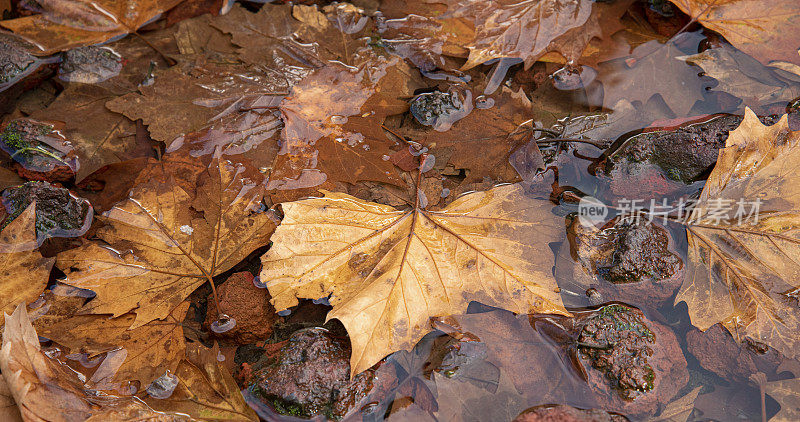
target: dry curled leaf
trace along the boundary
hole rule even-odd
[[[20,305],[9,317],[6,313],[2,347],[0,351],[0,368],[24,421],[90,421],[127,420],[170,421],[185,421],[190,419],[181,415],[170,415],[154,411],[141,401],[134,397],[120,397],[90,389],[79,379],[78,374],[58,361],[50,358],[41,349],[37,334],[29,319],[24,305]]]
[[[0,277],[2,284],[0,290],[0,310],[7,313],[13,311],[20,303],[26,304],[35,300],[47,285],[51,268],[53,264],[53,258],[44,258],[37,249],[38,245],[35,226],[36,222],[36,203],[32,202],[21,214],[7,225],[0,233]]]
[[[197,287],[234,266],[254,250],[267,244],[274,228],[270,215],[262,210],[263,187],[259,173],[243,165],[215,158],[198,178],[196,193],[169,172],[169,166],[164,164],[164,170],[151,173],[148,179],[132,190],[129,199],[119,203],[100,218],[107,225],[96,232],[101,240],[58,254],[57,265],[68,275],[65,284],[96,291],[97,297],[86,305],[85,310],[92,313],[118,316],[134,310],[136,316],[131,328],[139,327],[155,319],[163,319]],[[160,163],[155,163],[155,169],[163,168]]]
[[[43,13],[0,22],[0,26],[10,30],[34,44],[40,50],[37,54],[47,55],[77,47],[98,44],[116,37],[131,33],[155,17],[178,4],[182,0],[40,0],[35,3]]]
[[[775,0],[771,1],[753,0],[670,0],[684,12],[691,16],[704,26],[721,34],[736,47],[766,64],[773,60],[784,61],[800,64],[800,40],[797,36],[797,29],[800,24],[800,2],[793,0]]]
[[[553,257],[546,244],[561,235],[563,226],[548,200],[528,197],[520,185],[505,185],[486,191],[465,195],[440,211],[429,211],[418,207],[404,212],[388,206],[363,201],[342,193],[326,193],[325,198],[314,198],[283,204],[284,218],[275,233],[273,246],[262,258],[261,281],[267,283],[275,307],[279,311],[298,304],[298,298],[319,298],[329,296],[333,308],[327,318],[341,320],[348,332],[352,343],[351,373],[359,373],[394,351],[411,349],[429,329],[429,317],[463,313],[472,300],[522,313],[537,312],[566,314],[551,272]]]
[[[258,415],[248,406],[232,376],[218,359],[220,352],[218,346],[208,349],[198,344],[189,344],[187,348],[185,358],[173,373],[179,381],[178,385],[168,398],[153,398],[149,396],[144,401],[155,410],[174,413],[186,414],[203,421],[259,421]]]
[[[800,276],[800,238],[797,230],[800,205],[796,170],[800,162],[800,131],[790,131],[786,116],[773,126],[764,126],[750,109],[746,109],[744,119],[738,128],[731,132],[686,227],[689,253],[688,274],[676,298],[676,302],[686,301],[692,324],[704,331],[719,321],[740,341],[745,337],[769,345],[790,358],[799,357],[798,340],[800,336],[800,311],[796,305]],[[750,215],[757,200],[759,204],[755,215]]]

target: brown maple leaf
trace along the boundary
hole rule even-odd
[[[262,210],[263,187],[260,174],[242,164],[215,158],[197,179],[197,188],[188,190],[189,186],[169,172],[169,166],[158,164],[131,193],[130,197],[99,217],[106,225],[97,231],[97,236],[101,239],[57,255],[57,266],[66,273],[66,284],[95,291],[98,295],[84,307],[87,312],[117,316],[133,311],[137,315],[130,328],[139,327],[153,320],[166,318],[191,292],[204,282],[213,283],[213,277],[231,268],[254,250],[267,244],[274,228],[270,215]]]
[[[504,185],[491,190],[462,196],[440,211],[427,211],[418,205],[407,211],[399,211],[389,206],[366,202],[344,194],[327,192],[324,198],[313,198],[282,204],[285,216],[275,233],[273,246],[262,258],[261,281],[267,283],[275,308],[279,311],[298,304],[298,298],[319,298],[329,296],[333,308],[327,319],[339,319],[348,331],[352,343],[351,373],[356,374],[370,367],[385,356],[397,350],[410,350],[429,329],[429,317],[463,313],[471,300],[524,313],[531,311],[566,314],[551,273],[554,258],[545,245],[563,233],[563,221],[551,212],[552,204],[547,200],[528,197],[520,185]]]
[[[469,46],[470,54],[467,62],[463,68],[468,69],[493,59],[502,58],[516,58],[523,59],[527,68],[533,64],[537,59],[553,49],[551,44],[571,29],[580,27],[586,23],[590,16],[594,2],[590,0],[540,0],[521,2],[514,2],[503,0],[447,0],[449,13],[457,17],[469,17],[474,23],[476,36]],[[561,40],[568,45],[576,41],[575,37]],[[570,53],[576,49],[570,48]]]
[[[34,4],[42,8],[42,13],[10,20],[1,21],[0,25],[33,43],[39,50],[37,54],[48,55],[73,48],[101,43],[116,37],[132,33],[150,20],[181,2],[181,0],[76,0],[40,0]]]

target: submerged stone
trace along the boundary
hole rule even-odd
[[[279,413],[294,416],[308,418],[320,415],[337,420],[342,418],[364,400],[373,387],[374,371],[369,369],[357,375],[350,382],[349,347],[347,339],[334,337],[324,328],[310,328],[296,331],[282,348],[276,361],[265,364],[256,364],[252,379],[253,383],[250,387],[253,393]]]
[[[419,94],[411,100],[410,107],[410,112],[421,125],[432,126],[435,130],[443,131],[449,129],[452,124],[469,114],[472,108],[471,99],[471,93],[467,92],[467,97],[463,101],[457,92],[453,91],[447,92],[435,91],[433,92]]]
[[[30,53],[24,42],[13,36],[6,34],[0,34],[0,92],[20,79],[26,72],[29,73],[33,70],[32,68],[39,60]]]
[[[122,67],[122,57],[110,48],[101,46],[89,46],[87,47],[75,48],[63,53],[63,61],[59,70],[59,75],[60,79],[70,82],[75,82],[91,84],[102,82],[120,74]]]
[[[69,190],[57,187],[45,182],[38,182],[34,181],[15,187],[6,189],[2,194],[2,203],[8,214],[5,221],[6,225],[22,213],[32,202],[36,200],[36,224],[37,238],[40,243],[46,238],[55,237],[75,237],[83,235],[90,228],[93,218],[93,209],[87,200],[73,195]]]
[[[729,132],[739,126],[742,120],[742,116],[730,115],[721,115],[696,123],[689,124],[673,129],[645,132],[628,138],[611,156],[614,166],[636,169],[631,163],[649,162],[661,168],[671,180],[690,183],[702,178],[706,171],[715,164],[719,149],[724,147]]]
[[[653,390],[655,377],[655,372],[647,360],[653,353],[652,346],[656,339],[655,335],[642,320],[640,315],[632,309],[621,305],[612,304],[602,308],[593,316],[586,321],[578,337],[578,346],[581,353],[588,358],[593,367],[603,372],[624,399],[632,400],[640,393]]]
[[[64,182],[72,179],[77,166],[77,162],[71,153],[71,146],[53,126],[49,124],[29,119],[17,119],[8,123],[0,134],[0,148],[14,160],[17,171],[21,177],[34,180],[59,181]]]

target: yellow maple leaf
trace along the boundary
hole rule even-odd
[[[298,304],[298,298],[319,298],[329,296],[333,309],[327,317],[341,320],[352,342],[351,373],[359,373],[394,351],[410,349],[429,331],[429,317],[463,313],[471,300],[521,313],[534,312],[568,314],[562,304],[552,272],[554,257],[547,244],[563,235],[563,219],[550,212],[553,206],[548,200],[528,197],[520,185],[503,185],[487,191],[467,194],[440,211],[428,211],[419,206],[407,211],[399,211],[389,206],[363,201],[345,194],[326,192],[325,197],[308,199],[282,204],[285,216],[273,237],[274,245],[262,258],[261,280],[267,283],[275,307],[279,311]]]
[[[765,343],[791,358],[799,357],[798,344],[800,337],[800,311],[797,306],[797,297],[800,286],[800,183],[797,170],[800,165],[800,131],[790,131],[786,115],[774,126],[764,126],[750,109],[746,109],[745,116],[739,127],[730,133],[726,143],[694,209],[687,230],[689,257],[687,276],[676,298],[676,302],[685,301],[693,324],[704,331],[719,321],[737,338],[747,337]],[[718,211],[730,208],[722,219]]]

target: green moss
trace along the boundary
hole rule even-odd
[[[279,413],[285,415],[299,417],[309,417],[301,405],[272,396],[270,399],[270,403],[275,410]]]

